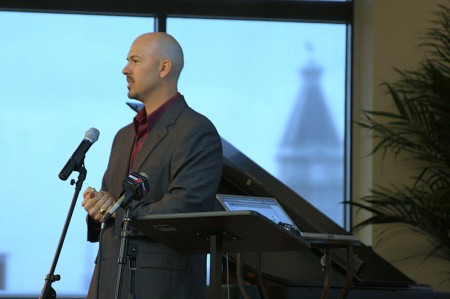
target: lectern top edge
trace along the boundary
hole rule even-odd
[[[241,210],[243,211],[223,211],[151,215],[143,216],[132,220],[132,226],[145,235],[158,241],[182,253],[192,253],[209,252],[211,237],[215,236],[221,240],[221,245],[219,249],[222,252],[257,252],[302,250],[310,248],[310,244],[298,236],[284,229],[257,212]]]

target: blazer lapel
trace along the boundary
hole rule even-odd
[[[147,157],[151,154],[154,149],[160,142],[169,132],[168,130],[169,126],[173,125],[176,121],[181,112],[187,107],[187,103],[185,102],[184,97],[180,96],[182,97],[174,103],[165,111],[160,120],[156,123],[155,127],[151,130],[141,150],[136,157],[131,172],[137,172],[145,161]]]

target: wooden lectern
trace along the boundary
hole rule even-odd
[[[210,286],[208,294],[208,299],[221,299],[221,262],[223,253],[266,252],[275,251],[303,250],[310,248],[310,244],[291,232],[286,230],[255,211],[218,211],[214,212],[187,213],[151,215],[132,220],[132,226],[148,236],[181,253],[188,254],[210,253]],[[245,292],[242,277],[238,274],[239,286],[244,297],[248,297]],[[262,285],[258,284],[260,292],[264,292]],[[261,297],[266,297],[263,293]],[[259,270],[258,276],[261,277]]]
[[[327,298],[331,282],[331,249],[336,248],[345,248],[347,252],[347,276],[339,298],[344,299],[349,291],[352,280],[352,268],[353,246],[359,246],[360,242],[354,239],[339,238],[335,239],[327,238],[328,234],[319,234],[315,237],[303,238],[283,228],[255,211],[224,211],[219,212],[208,212],[150,215],[131,220],[132,226],[151,238],[156,240],[181,253],[188,254],[210,253],[210,286],[208,294],[208,299],[221,299],[221,293],[222,253],[236,253],[238,271],[237,275],[239,287],[244,298],[248,298],[244,285],[242,271],[242,261],[241,254],[245,252],[257,252],[259,257],[261,252],[300,250],[315,248],[319,248],[324,250],[323,266],[325,271],[324,282],[321,299]],[[262,281],[261,269],[257,268],[258,289],[262,298],[267,298]]]

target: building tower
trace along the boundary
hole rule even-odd
[[[338,134],[321,88],[321,79],[322,69],[314,60],[310,60],[301,70],[302,85],[281,141],[277,158],[279,167],[278,177],[283,182],[325,214],[343,226],[343,209],[340,208],[340,204],[343,200],[343,165],[344,158],[343,141],[339,140]]]

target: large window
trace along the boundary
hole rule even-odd
[[[98,128],[101,136],[86,155],[87,178],[82,189],[90,185],[99,187],[115,131],[130,122],[135,113],[126,106],[126,81],[121,73],[130,44],[139,34],[155,30],[153,17],[131,17],[9,12],[0,12],[0,54],[4,57],[0,74],[0,135],[2,139],[2,171],[0,175],[5,213],[0,219],[3,240],[0,244],[0,296],[37,296],[40,292],[49,269],[74,191],[74,185],[58,179],[58,173],[90,127]],[[277,177],[341,225],[343,220],[344,172],[346,25],[274,21],[254,21],[181,18],[167,18],[167,31],[179,40],[185,51],[186,63],[179,86],[189,104],[212,120],[222,136],[273,175]],[[91,277],[97,246],[86,241],[85,216],[79,197],[56,271],[62,278],[53,285],[59,296],[84,296]],[[70,178],[78,179],[75,172]]]
[[[87,177],[83,189],[89,185],[99,187],[106,166],[112,139],[116,131],[133,117],[133,112],[125,107],[126,83],[121,71],[125,64],[129,46],[137,34],[153,30],[153,19],[140,18],[0,12],[0,53],[5,58],[0,69],[0,135],[2,139],[2,170],[0,176],[2,190],[1,201],[8,211],[0,219],[2,240],[0,247],[3,269],[0,294],[30,295],[34,297],[41,292],[45,276],[49,270],[61,231],[75,190],[68,181],[64,182],[58,179],[59,172],[91,126],[100,129],[99,141],[92,146],[86,157]],[[97,245],[86,243],[85,211],[81,208],[81,196],[78,201],[56,271],[63,278],[53,285],[59,295],[71,294],[82,295],[87,292],[87,285],[91,277]],[[75,172],[71,178],[77,178]]]
[[[343,225],[343,210],[341,204],[344,195],[344,157],[346,25],[282,22],[181,19],[168,19],[167,31],[175,36],[184,47],[186,64],[180,86],[190,104],[212,119],[222,136],[270,173],[281,180],[339,224]]]

